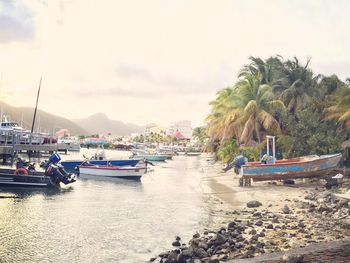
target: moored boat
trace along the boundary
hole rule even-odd
[[[94,165],[84,164],[79,167],[80,176],[81,175],[92,175],[98,177],[98,176],[114,178],[133,179],[139,179],[146,173],[147,169],[147,166],[145,162],[144,164],[135,166],[122,166],[100,165]]]
[[[16,169],[12,169],[0,168],[0,186],[32,187],[59,187],[61,182],[65,184],[69,184],[75,182],[75,176],[66,172],[63,167],[59,164],[60,158],[58,154],[54,154],[50,156],[48,161],[42,163],[42,167],[46,169],[43,172],[35,170],[34,164],[29,164],[28,168],[24,164],[20,158],[16,164]]]

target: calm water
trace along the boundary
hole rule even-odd
[[[186,241],[197,231],[212,227],[214,223],[211,216],[210,195],[205,193],[206,182],[203,178],[216,172],[208,163],[208,156],[193,157],[177,156],[173,160],[157,164],[153,171],[143,176],[141,182],[118,179],[106,181],[82,178],[70,186],[64,186],[59,190],[8,190],[4,188],[0,189],[0,195],[13,198],[0,198],[0,262],[145,262],[152,256],[171,247],[171,243],[176,235],[180,235]],[[106,151],[107,156],[113,158],[127,157],[130,153],[113,151]],[[82,153],[73,155],[61,156],[65,159],[74,159],[81,158]],[[93,150],[82,152],[92,155]]]

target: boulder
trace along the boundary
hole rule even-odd
[[[202,248],[199,248],[195,250],[195,255],[199,258],[201,259],[204,258],[208,257],[208,253]]]
[[[262,205],[263,204],[258,201],[254,200],[252,201],[250,201],[246,204],[248,208],[253,208],[258,207]]]
[[[286,254],[285,254],[282,259],[283,259],[283,262],[290,263],[301,263],[303,261],[303,257],[305,256],[301,255],[287,254]]]

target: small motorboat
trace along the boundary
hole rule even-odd
[[[42,166],[46,170],[43,172],[35,170],[34,164],[29,164],[27,168],[23,163],[23,161],[19,159],[16,165],[16,169],[0,169],[0,186],[33,187],[59,187],[60,183],[69,184],[75,182],[75,176],[66,172],[63,167],[59,164],[60,158],[58,154],[53,154],[49,159],[49,160],[43,163]]]
[[[123,166],[101,165],[92,165],[88,163],[85,163],[79,166],[79,171],[80,175],[92,175],[98,177],[98,176],[114,178],[135,179],[140,179],[147,171],[147,162],[141,162],[141,161],[135,166]]]
[[[92,157],[88,158],[84,156],[85,160],[72,160],[62,161],[61,163],[68,172],[77,173],[77,168],[81,165],[87,162],[92,165],[107,166],[107,165],[118,166],[133,166],[137,165],[141,158],[139,159],[126,159],[116,160],[118,159],[112,160],[114,159],[107,160],[103,147],[101,151],[97,151]]]

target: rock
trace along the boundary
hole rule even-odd
[[[284,214],[288,214],[292,212],[291,211],[290,208],[286,205],[285,205],[282,210],[282,211]]]
[[[265,227],[268,229],[273,229],[273,225],[271,224],[269,224]]]
[[[255,223],[255,225],[260,226],[262,226],[263,225],[263,221],[259,220]]]
[[[252,201],[250,201],[246,204],[248,208],[253,208],[258,207],[262,205],[263,204],[258,201],[254,200]]]
[[[261,217],[261,212],[254,212],[253,215],[255,217]]]
[[[179,240],[178,241],[182,239],[178,236],[177,237],[176,235],[175,240]]]
[[[210,258],[209,261],[209,263],[220,263],[218,258],[212,258],[214,259]]]
[[[171,251],[168,256],[167,259],[168,260],[170,261],[168,262],[174,262],[176,261],[178,257],[178,253],[175,251]]]
[[[153,257],[148,261],[151,262],[152,262],[156,260],[156,259],[157,258]]]
[[[303,259],[303,257],[305,256],[301,255],[285,254],[282,259],[283,259],[283,262],[290,263],[301,263]]]
[[[216,238],[215,244],[217,245],[221,245],[225,243],[227,239],[226,237],[220,234],[218,234],[217,233]]]
[[[229,223],[227,228],[230,229],[234,229],[236,226],[236,222],[231,222]]]
[[[182,255],[185,257],[192,257],[192,256],[194,252],[193,247],[189,247],[188,249],[184,249],[182,252]]]
[[[200,236],[200,235],[197,231],[197,233],[193,235],[193,238],[199,238]]]
[[[199,248],[194,251],[194,252],[197,257],[201,259],[204,258],[208,257],[208,253],[202,248]]]
[[[172,242],[172,245],[177,247],[181,246],[181,244],[179,240],[174,240],[176,241]]]
[[[209,249],[208,248],[208,244],[202,241],[200,242],[199,242],[198,246],[199,248],[203,248],[205,250]]]
[[[177,258],[177,261],[175,262],[180,263],[186,263],[187,261],[185,256],[181,253],[180,253]]]
[[[255,230],[254,228],[250,231],[249,232],[250,235],[254,235],[257,234],[256,228]]]

